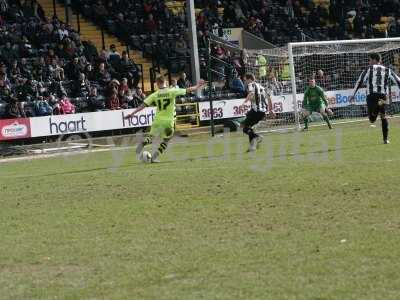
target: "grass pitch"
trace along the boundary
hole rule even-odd
[[[262,148],[255,154],[246,154],[247,140],[240,134],[213,138],[201,137],[178,140],[163,158],[163,163],[150,165],[136,162],[133,149],[59,157],[47,159],[0,164],[0,299],[400,299],[400,123],[393,120],[391,129],[392,145],[381,145],[380,125],[373,129],[366,123],[341,126],[330,132],[325,127],[313,128],[307,133],[270,134],[265,136]]]

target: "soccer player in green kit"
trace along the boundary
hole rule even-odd
[[[320,113],[330,129],[332,129],[332,127],[327,113],[331,111],[328,108],[328,102],[325,96],[324,92],[322,88],[316,85],[315,78],[310,78],[309,85],[306,89],[304,94],[303,105],[304,128],[304,130],[308,130],[308,118],[312,112],[316,112]]]
[[[151,163],[158,162],[158,156],[166,150],[169,141],[172,137],[175,129],[176,104],[176,97],[185,95],[188,93],[201,89],[205,84],[205,80],[200,80],[197,85],[185,89],[175,88],[168,88],[164,77],[162,75],[155,80],[159,89],[150,95],[145,99],[143,104],[138,107],[130,114],[124,117],[126,118],[130,118],[137,113],[146,107],[153,106],[157,106],[157,112],[152,124],[149,136],[143,139],[136,149],[137,158],[140,158],[143,150],[146,145],[151,144],[154,137],[159,136],[162,140],[157,150],[152,154]]]

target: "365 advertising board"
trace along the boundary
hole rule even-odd
[[[248,105],[243,105],[244,99],[234,99],[230,100],[213,101],[214,119],[218,119],[243,117],[251,107]],[[345,107],[350,104],[350,98],[353,92],[354,91],[350,89],[343,90],[327,91],[325,93],[330,106],[334,108]],[[273,111],[276,113],[288,113],[294,111],[293,102],[293,96],[290,94],[282,94],[284,95],[272,96]],[[206,120],[210,120],[211,114],[209,102],[200,102],[199,104],[200,120],[204,121]],[[366,90],[360,90],[356,95],[354,101],[354,105],[366,105]],[[392,87],[391,96],[393,102],[400,102],[400,98],[399,89],[396,87]],[[305,95],[301,93],[296,95],[298,109],[301,109],[304,96]]]

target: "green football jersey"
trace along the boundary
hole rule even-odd
[[[155,119],[171,120],[175,120],[176,111],[175,107],[176,101],[176,97],[186,95],[186,89],[174,88],[162,88],[153,93],[146,98],[144,102],[146,106],[153,106],[157,107],[157,111]]]
[[[322,88],[318,86],[312,87],[308,86],[304,94],[303,106],[306,105],[315,105],[321,103],[327,105],[327,100],[326,100],[324,92]]]

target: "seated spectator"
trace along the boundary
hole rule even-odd
[[[179,88],[179,85],[177,84],[177,80],[173,78],[172,80],[171,78],[171,81],[170,88]]]
[[[20,101],[26,101],[27,96],[28,97],[36,97],[38,93],[37,86],[37,82],[32,80],[33,79],[30,78],[26,79],[20,79],[19,84],[16,88],[15,90],[17,94]]]
[[[57,63],[59,63],[59,59],[58,56],[57,56],[52,48],[50,48],[47,53],[46,58],[45,56],[45,60],[47,64],[51,64],[53,60],[56,60]]]
[[[27,37],[28,36],[23,35],[21,42],[20,40],[19,49],[19,56],[22,57],[30,57],[33,53],[32,49],[32,45],[29,41]]]
[[[65,51],[65,48],[64,43],[61,42],[57,44],[57,47],[54,52],[57,57],[62,60],[65,60],[69,58],[69,54]]]
[[[136,88],[131,91],[132,95],[131,93],[132,98],[129,103],[129,106],[135,108],[141,105],[146,97],[141,88]]]
[[[133,101],[133,93],[131,89],[130,89],[126,91],[125,96],[125,100],[128,105],[128,108],[134,108],[137,106],[133,106],[136,104]]]
[[[26,58],[22,58],[20,59],[19,68],[20,72],[22,76],[22,77],[26,78],[28,77],[32,77],[32,66],[29,64],[28,63]]]
[[[6,74],[8,74],[8,70],[7,66],[3,63],[0,62],[0,73],[8,75]]]
[[[245,86],[239,75],[240,74],[236,74],[235,78],[232,80],[231,85],[230,87],[232,92],[240,94],[242,96],[244,96],[246,92]]]
[[[57,32],[58,36],[58,39],[61,41],[65,40],[63,39],[69,36],[69,31],[66,29],[65,24],[62,23],[60,27]]]
[[[125,40],[127,39],[129,35],[129,31],[127,27],[127,24],[128,20],[125,20],[124,14],[123,13],[119,13],[115,21],[116,32],[115,33],[117,36],[123,40]]]
[[[8,81],[7,75],[4,73],[0,73],[0,98],[3,93],[3,90],[11,90],[11,83],[9,79]]]
[[[54,77],[50,85],[48,88],[49,93],[56,95],[60,98],[63,93],[66,93],[65,89],[63,85],[63,84],[62,72],[56,72]]]
[[[148,19],[145,23],[145,27],[148,32],[152,33],[156,31],[157,29],[157,24],[155,20],[154,19],[153,15],[151,13],[148,15]]]
[[[184,88],[182,89],[190,87],[191,85],[190,81],[187,78],[187,76],[185,72],[181,72],[180,76],[177,82],[177,86],[178,84],[179,88]]]
[[[0,80],[0,99],[8,99],[8,97],[12,94],[11,89],[6,86],[4,82]]]
[[[72,61],[68,63],[65,67],[65,74],[68,79],[73,80],[79,80],[80,72],[81,74],[81,69],[79,63],[79,59],[78,57],[74,57]]]
[[[118,93],[119,105],[122,109],[127,109],[128,107],[128,103],[130,100],[128,96],[128,91],[130,90],[119,89]]]
[[[66,54],[66,58],[68,59],[72,59],[76,56],[78,55],[75,43],[69,38],[65,38],[64,43],[64,50]]]
[[[109,12],[107,10],[103,3],[99,0],[94,6],[93,9],[95,18],[95,22],[96,21],[102,24],[105,23],[105,19]],[[89,6],[90,7],[86,7],[87,10],[87,14],[91,14],[91,7]]]
[[[42,55],[41,57],[38,57],[35,62],[33,68],[32,73],[34,77],[41,81],[49,81],[50,79],[50,77],[49,66],[46,64],[45,59]]]
[[[39,96],[37,101],[35,101],[35,112],[37,116],[44,116],[51,115],[53,111],[53,109],[49,104],[46,99],[41,96]]]
[[[96,75],[94,70],[91,64],[89,64],[91,63],[87,64],[84,70],[84,74],[85,74],[87,79],[91,82],[95,82],[96,80]]]
[[[47,66],[46,72],[48,73],[49,80],[54,81],[63,81],[65,77],[64,74],[64,69],[58,65],[55,59],[54,58],[52,64]]]
[[[212,50],[214,56],[215,55],[218,59],[223,60],[226,58],[226,50],[222,47],[220,45],[216,45]]]
[[[105,108],[105,104],[104,100],[100,97],[99,96],[97,92],[97,88],[95,87],[91,87],[91,88],[88,99],[88,104],[89,110],[94,112],[95,111],[104,110]]]
[[[89,63],[86,58],[85,56],[79,56],[79,65],[81,72],[83,72],[88,64]]]
[[[98,82],[102,85],[104,85],[109,84],[107,83],[111,81],[111,76],[110,72],[107,71],[105,67],[105,63],[103,62],[102,61],[99,65],[98,70],[95,77]]]
[[[75,97],[85,97],[89,95],[90,89],[90,84],[86,77],[84,73],[80,73],[79,78],[80,79],[75,82],[74,83],[74,89],[73,87]]]
[[[52,114],[56,114],[56,115],[60,114],[60,106],[58,101],[56,97],[52,94],[49,94],[45,95],[45,97],[47,100],[49,104],[53,109]]]
[[[121,60],[120,60],[118,65],[117,70],[120,74],[121,77],[125,77],[128,79],[128,83],[130,87],[136,87],[138,84],[140,80],[140,75],[141,75],[137,66],[128,56],[128,53],[125,51],[123,51]]]
[[[83,54],[88,60],[91,64],[94,64],[96,59],[98,56],[98,52],[96,47],[93,43],[92,41],[82,41],[83,47],[84,45]]]
[[[232,59],[232,63],[236,71],[239,75],[239,76],[243,77],[245,74],[245,68],[242,64],[240,55],[234,55]]]
[[[183,36],[179,36],[181,37],[176,41],[175,46],[175,52],[176,52],[181,55],[187,55],[188,51],[188,46]]]
[[[227,66],[226,65],[223,61],[227,60],[228,59],[227,52],[224,48],[218,45],[212,50],[214,54],[219,60],[217,60],[213,61],[213,68],[218,72],[215,74],[216,80],[221,82],[225,80],[226,75],[225,71]]]
[[[18,54],[14,47],[12,47],[11,42],[7,41],[5,44],[5,45],[1,50],[1,56],[2,60],[6,62],[7,65],[11,65],[13,61],[17,60],[18,58]]]
[[[18,118],[25,118],[26,116],[21,103],[17,101],[17,99],[13,96],[11,96],[9,100],[9,102],[6,108],[6,117],[11,119]]]
[[[18,66],[18,62],[19,61],[15,60],[14,61],[12,64],[10,71],[10,78],[13,83],[15,83],[20,76],[21,78],[21,71],[20,71]]]
[[[120,54],[117,52],[116,47],[113,43],[111,46],[110,44],[110,49],[108,53],[107,54],[107,59],[113,67],[114,66],[118,65],[118,64],[121,58]]]
[[[113,90],[107,99],[106,104],[106,108],[110,110],[116,110],[121,109],[120,104],[120,102],[117,91],[115,90]]]
[[[59,103],[60,114],[74,114],[75,112],[75,107],[71,102],[66,93],[63,93]]]
[[[129,89],[127,78],[122,78],[121,82],[118,88],[118,91],[123,91],[124,93],[128,91]]]
[[[102,50],[101,50],[98,57],[97,58],[97,62],[98,64],[103,63],[105,64],[105,66],[109,67],[108,56],[108,52],[104,49]]]
[[[116,79],[112,79],[108,84],[105,90],[105,93],[106,97],[109,97],[111,94],[116,93],[118,94],[119,86],[120,86],[120,82]]]

